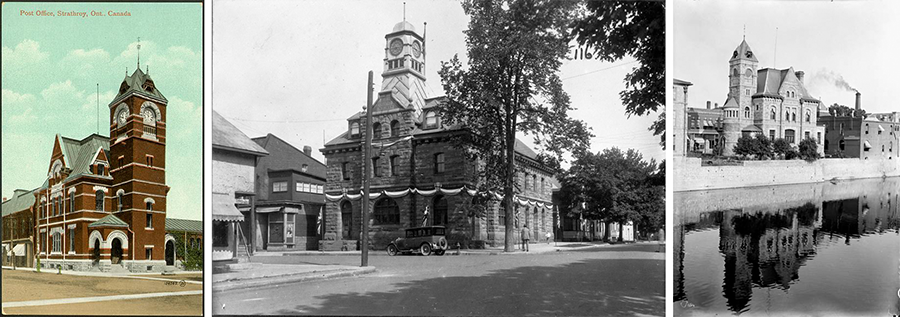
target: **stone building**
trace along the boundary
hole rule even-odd
[[[258,226],[251,226],[255,221],[255,167],[259,158],[268,155],[267,151],[254,142],[218,113],[213,110],[212,131],[212,173],[214,181],[212,185],[213,225],[213,261],[230,261],[235,259],[239,254],[249,252],[258,241],[250,238],[259,230]],[[243,213],[239,210],[239,206],[247,210]]]
[[[382,249],[406,228],[425,225],[442,225],[448,227],[448,239],[451,245],[476,240],[491,245],[502,244],[505,236],[504,217],[500,211],[499,195],[495,195],[484,217],[473,217],[473,207],[475,162],[468,161],[461,151],[452,146],[449,138],[464,132],[460,127],[450,126],[441,120],[440,109],[443,98],[430,96],[425,85],[425,41],[410,23],[405,21],[397,24],[385,37],[382,84],[372,109],[372,130],[373,134],[371,190],[370,242],[375,249]],[[324,240],[320,242],[320,250],[356,249],[361,230],[361,198],[365,135],[367,124],[364,110],[347,118],[347,130],[327,143],[321,150],[326,159]],[[553,220],[551,197],[551,170],[540,164],[535,153],[518,140],[516,144],[519,189],[515,198],[518,214],[517,228],[526,225],[539,237],[552,230]]]
[[[256,235],[257,242],[255,250],[318,250],[319,232],[317,225],[324,206],[325,165],[311,157],[311,147],[305,145],[302,151],[274,135],[269,135],[251,139],[270,154],[259,158],[256,165],[257,192],[257,202],[256,215],[260,230]]]
[[[124,78],[116,95],[110,103],[109,137],[93,134],[79,140],[56,134],[48,163],[47,178],[42,186],[27,194],[33,196],[32,216],[34,220],[34,251],[43,267],[73,270],[131,271],[139,272],[164,270],[166,199],[169,188],[165,182],[166,110],[167,100],[157,88],[151,77],[139,68]],[[31,200],[20,195],[19,199]]]
[[[685,137],[686,116],[685,112],[688,106],[688,87],[692,85],[692,83],[678,79],[673,79],[673,100],[674,105],[672,113],[673,115],[673,137],[674,141],[673,152],[675,156],[683,156],[686,152],[688,148],[686,135]]]
[[[722,154],[728,156],[734,155],[733,149],[740,137],[762,134],[771,139],[783,138],[795,146],[803,139],[812,139],[817,141],[820,154],[824,153],[823,146],[825,127],[819,124],[818,117],[825,109],[822,103],[808,92],[804,82],[804,72],[795,70],[791,67],[786,69],[760,68],[755,54],[744,39],[734,51],[729,62],[729,91],[722,107],[710,108],[707,101],[707,111],[688,107],[685,97],[685,127],[675,131],[687,135],[684,146],[687,154],[694,152],[712,152],[718,147]],[[684,84],[675,83],[676,91],[678,86],[686,88]],[[699,121],[692,122],[692,118]]]

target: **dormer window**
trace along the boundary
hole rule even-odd
[[[353,122],[350,126],[350,133],[351,137],[358,137],[360,132],[359,131],[359,125],[357,122]]]
[[[438,120],[437,115],[434,111],[430,111],[426,113],[425,124],[427,129],[428,128],[436,128],[438,124]]]
[[[147,81],[146,80],[142,86],[142,89],[148,92],[153,93],[154,89],[154,86],[152,81],[148,80]]]
[[[101,164],[96,164],[95,170],[98,172],[96,174],[101,176],[104,175],[104,168],[105,166]]]

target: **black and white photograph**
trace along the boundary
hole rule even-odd
[[[355,315],[662,316],[666,315],[665,196],[666,165],[665,64],[665,1],[597,1],[248,1],[222,0],[212,4],[212,166],[212,313],[218,315]]]
[[[900,312],[900,109],[895,101],[898,41],[900,4],[882,1],[715,2],[711,1],[673,1],[674,53],[671,94],[674,210],[672,267],[674,279],[673,300],[675,316],[747,315],[860,316],[897,316]]]

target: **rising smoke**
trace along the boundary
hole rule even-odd
[[[816,73],[810,81],[812,83],[829,83],[834,85],[835,87],[843,89],[847,91],[858,92],[858,90],[852,87],[841,75],[826,69],[822,69],[816,72]]]

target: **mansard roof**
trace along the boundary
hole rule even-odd
[[[799,98],[808,101],[819,102],[819,100],[811,96],[807,90],[804,83],[799,80],[793,67],[781,70],[770,68],[766,68],[758,70],[758,76],[757,93],[753,96],[763,96],[777,98],[783,98],[780,93],[781,88],[785,82],[792,79],[798,81],[800,89],[796,92]]]
[[[116,103],[131,93],[142,95],[146,97],[167,103],[167,99],[162,94],[156,87],[149,74],[145,74],[139,67],[130,76],[126,76],[123,80],[117,95],[110,104]],[[150,85],[146,90],[144,84],[149,82]]]
[[[28,209],[35,204],[35,199],[34,190],[29,190],[15,189],[13,197],[7,200],[2,202],[2,216],[5,217],[11,214]]]
[[[91,174],[90,167],[97,152],[100,148],[108,158],[109,148],[109,138],[98,134],[93,134],[83,139],[79,140],[62,136],[59,137],[61,148],[67,167],[71,169],[71,172],[65,180],[67,182],[75,179],[83,175]]]

